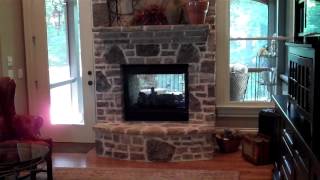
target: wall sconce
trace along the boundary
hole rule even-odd
[[[51,0],[51,2],[53,9],[50,16],[50,21],[54,26],[55,28],[59,30],[61,26],[62,20],[62,18],[64,11],[66,3],[64,0]]]

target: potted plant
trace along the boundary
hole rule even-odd
[[[185,7],[188,17],[189,21],[189,23],[194,24],[202,24],[205,22],[205,18],[208,11],[209,3],[209,1],[207,0],[188,0],[190,1],[186,2]]]
[[[238,150],[239,148],[240,143],[241,139],[241,135],[240,135],[239,131],[232,130],[228,129],[226,129],[225,128],[224,133],[216,135],[216,140],[218,145],[221,152],[228,153],[234,152]]]

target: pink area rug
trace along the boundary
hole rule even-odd
[[[239,172],[235,171],[222,171],[192,170],[170,169],[160,169],[138,168],[54,168],[54,179],[59,180],[239,180]]]

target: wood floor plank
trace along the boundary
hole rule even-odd
[[[94,150],[90,150],[88,154],[72,153],[53,153],[53,163],[54,167],[66,167],[83,168],[87,167],[126,168],[149,168],[172,169],[188,169],[197,170],[195,169],[204,170],[225,170],[240,171],[240,180],[268,180],[272,179],[272,165],[268,165],[256,166],[244,160],[241,155],[240,151],[234,153],[226,154],[216,153],[216,154],[213,160],[199,161],[186,162],[168,163],[156,163],[138,162],[118,160],[102,157],[97,156]]]

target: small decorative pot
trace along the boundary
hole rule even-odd
[[[216,140],[220,150],[220,152],[225,153],[230,153],[235,152],[239,150],[239,147],[241,140],[242,139],[238,138],[230,139],[224,138],[220,135],[216,135]]]
[[[208,11],[209,3],[209,1],[207,0],[189,0],[186,4],[186,10],[188,15],[189,21],[189,23],[194,24],[204,24],[205,22],[205,18]]]

